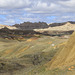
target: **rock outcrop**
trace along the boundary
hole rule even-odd
[[[38,32],[51,31],[75,31],[75,22],[66,22],[64,23],[56,23],[50,24],[48,28],[42,29],[33,29]]]
[[[48,27],[47,23],[43,22],[41,22],[35,23],[37,22],[33,23],[29,22],[24,22],[24,23],[12,25],[18,28],[19,29],[24,30],[28,30],[37,29],[41,29],[48,28]]]

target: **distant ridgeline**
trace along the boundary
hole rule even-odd
[[[28,30],[37,29],[42,29],[50,27],[46,24],[48,23],[42,22],[37,22],[39,23],[35,22],[36,23],[28,22],[24,22],[24,23],[12,25],[20,29],[24,30]]]
[[[49,25],[47,23],[43,22],[37,22],[39,23],[35,22],[36,23],[29,22],[25,22],[20,24],[16,24],[10,27],[11,26],[3,26],[3,29],[1,26],[0,31],[0,36],[4,36],[9,35],[7,36],[12,35],[12,36],[15,35],[29,35],[40,34],[53,36],[57,36],[68,35],[73,33],[75,29],[75,22],[74,22],[68,21],[70,22],[57,23],[53,23]],[[63,29],[59,27],[61,26],[63,25],[63,28],[65,24],[65,29],[63,32],[64,27]],[[52,28],[55,27],[55,30],[48,29],[48,28]],[[43,31],[42,33],[39,29],[44,29],[41,31]],[[40,31],[36,31],[33,29],[36,29]],[[58,31],[56,27],[58,26]],[[48,30],[43,30],[46,29]],[[67,30],[67,28],[68,28],[68,29]],[[71,28],[71,29],[70,30],[70,28]],[[61,29],[62,29],[62,30],[61,31]]]
[[[53,27],[62,26],[66,24],[67,23],[75,24],[75,22],[71,21],[67,21],[69,22],[57,23],[55,23],[49,24],[49,27]]]
[[[52,27],[62,26],[68,23],[73,24],[75,24],[75,22],[71,21],[67,21],[69,22],[56,23],[48,24],[45,22],[34,22],[36,23],[29,22],[25,22],[20,24],[16,24],[12,26],[16,27],[21,30],[28,30],[39,29],[43,29],[47,28]]]

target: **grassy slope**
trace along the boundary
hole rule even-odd
[[[64,48],[59,52],[57,54],[53,59],[48,65],[50,64],[50,68],[52,69],[53,68],[59,67],[59,68],[72,65],[75,65],[75,59],[74,61],[75,57],[75,40],[74,42],[75,37],[75,33],[73,33],[73,34],[69,40],[66,44]]]
[[[57,68],[52,70],[48,70],[47,67],[43,66],[37,67],[37,68],[30,71],[27,75],[75,75],[75,66],[74,64],[74,69],[73,67],[70,71],[69,68],[72,66],[67,67],[63,69],[59,69]]]
[[[18,70],[13,72],[13,75],[25,75],[27,72],[27,74],[33,69],[37,68],[42,65],[46,63],[51,60],[54,55],[56,52],[58,47],[62,45],[61,44],[59,44],[63,42],[67,40],[65,39],[60,39],[56,37],[52,38],[49,36],[40,36],[42,37],[35,39],[37,38],[29,38],[22,41],[13,40],[3,39],[0,38],[0,61],[5,64],[4,68],[4,70],[6,66],[7,67],[6,69],[11,69],[11,66],[13,70],[14,68],[12,67],[14,67],[16,62],[17,66],[19,63],[19,68],[22,68],[22,66],[25,66],[24,69],[20,69],[20,71]],[[8,75],[12,74],[10,73],[12,72],[7,72],[9,71],[5,70],[7,74]],[[8,63],[10,63],[10,68],[8,67],[9,65]],[[2,75],[7,75],[4,73],[2,73]],[[51,45],[54,44],[54,46]]]
[[[54,57],[51,62],[49,62],[45,67],[44,65],[36,68],[37,69],[34,69],[27,74],[30,75],[75,75],[75,59],[74,61],[75,57],[75,51],[74,53],[75,49],[75,43],[74,39],[75,37],[75,33],[73,33],[73,34],[69,40],[66,44],[65,47],[61,48],[63,49],[60,48],[61,50],[57,52],[57,53]]]

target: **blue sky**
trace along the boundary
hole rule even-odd
[[[12,25],[16,23],[21,23],[29,21],[32,22],[40,22],[38,21],[50,23],[57,22],[62,22],[71,21],[75,21],[75,0],[0,0],[0,24],[8,25]]]

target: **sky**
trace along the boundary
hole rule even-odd
[[[0,0],[0,24],[7,25],[13,25],[17,23],[18,24],[29,21],[30,22],[37,22],[41,21],[40,22],[52,23],[59,22],[57,23],[62,22],[71,21],[75,21],[75,0]]]

